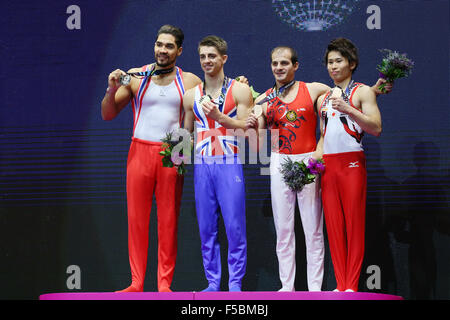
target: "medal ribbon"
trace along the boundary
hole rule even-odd
[[[225,75],[224,80],[222,87],[220,96],[218,98],[218,108],[222,113],[223,106],[224,100],[225,102],[225,97],[227,90],[228,79]],[[203,96],[207,96],[208,96],[212,102],[214,99],[209,94],[207,95],[206,92],[206,83],[207,82],[203,81]],[[201,103],[203,99],[200,99],[200,103]]]
[[[335,86],[342,90],[342,97],[347,103],[349,102],[349,98],[350,92],[352,89],[354,82],[353,78],[351,81],[344,90],[341,87],[337,86]]]
[[[281,87],[280,87],[278,91],[276,90],[276,86],[274,86],[273,91],[267,96],[262,100],[257,103],[255,103],[259,105],[271,100],[279,96],[287,89],[293,85],[297,81],[293,80],[292,81],[285,85]]]
[[[127,73],[129,75],[136,77],[140,76],[141,77],[148,77],[155,76],[172,72],[174,69],[174,67],[166,69],[160,69],[156,70],[156,66],[154,65],[152,69],[148,71],[139,72]]]

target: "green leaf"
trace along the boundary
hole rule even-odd
[[[254,86],[250,86],[250,88],[252,95],[254,101],[260,94],[261,93],[256,92],[253,87]]]
[[[169,168],[173,167],[173,163],[170,158],[171,157],[163,157],[162,159],[163,167],[169,167]]]
[[[183,165],[181,165],[177,167],[177,173],[180,175],[184,175],[186,171]]]

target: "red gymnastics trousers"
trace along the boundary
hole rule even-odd
[[[329,244],[337,285],[337,290],[344,291],[350,289],[357,292],[360,273],[364,255],[365,215],[367,179],[365,154],[361,151],[332,154],[327,154],[323,156],[326,168],[322,176],[322,196],[324,213]]]
[[[163,167],[160,153],[162,143],[145,141],[133,138],[129,152],[127,166],[127,191],[128,213],[128,236],[129,256],[132,278],[132,284],[127,291],[143,291],[147,263],[149,232],[149,225],[153,194],[155,195],[157,210],[158,240],[158,270],[157,275],[158,291],[169,291],[173,276],[175,266],[177,250],[177,227],[183,184],[183,176],[178,175],[175,168]]]

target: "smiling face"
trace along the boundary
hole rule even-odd
[[[352,77],[352,72],[355,68],[355,62],[349,63],[348,59],[343,56],[339,51],[329,51],[327,58],[327,69],[330,76],[335,83],[340,83]]]
[[[291,50],[283,48],[275,50],[272,54],[272,58],[271,65],[272,72],[276,81],[279,85],[283,85],[288,83],[294,79],[295,73],[298,69],[298,62],[292,63]]]
[[[222,69],[227,60],[227,55],[221,55],[216,47],[210,46],[199,46],[199,54],[201,67],[205,74],[205,75],[214,76],[218,74]]]
[[[170,34],[163,33],[159,35],[155,43],[154,49],[155,57],[156,64],[160,67],[166,68],[175,65],[177,57],[181,55],[182,51],[182,47],[178,47],[175,41],[176,40],[174,36]]]

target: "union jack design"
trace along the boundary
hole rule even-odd
[[[207,117],[204,113],[199,101],[203,95],[202,84],[199,84],[195,91],[195,96],[193,108],[196,124],[197,136],[196,153],[205,156],[228,155],[237,154],[239,151],[238,142],[236,137],[231,135],[227,135],[227,129],[214,120]],[[234,84],[235,80],[229,78],[226,87],[226,92],[224,101],[222,105],[219,106],[218,99],[213,100],[213,102],[217,103],[220,111],[231,118],[235,118],[237,115],[237,109],[232,94],[232,87]]]

